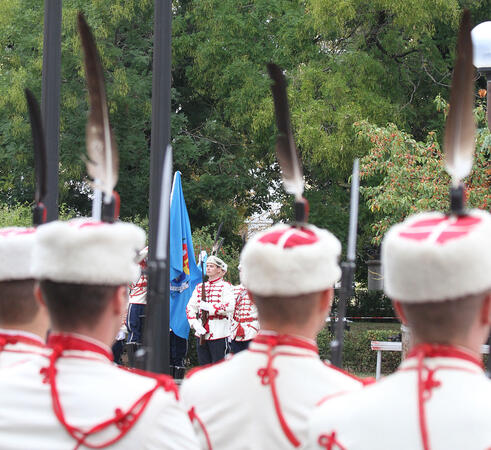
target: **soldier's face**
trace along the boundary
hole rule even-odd
[[[216,265],[212,263],[207,263],[206,272],[207,275],[210,280],[213,280],[222,276],[224,272]]]

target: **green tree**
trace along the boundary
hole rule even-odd
[[[430,210],[448,211],[450,178],[445,170],[443,154],[435,132],[430,132],[424,142],[415,140],[412,136],[399,130],[393,123],[385,127],[378,127],[367,122],[361,122],[355,126],[359,137],[369,142],[371,146],[369,153],[361,160],[361,176],[369,185],[362,188],[362,192],[375,219],[371,228],[372,243],[378,244],[389,227],[415,212]],[[490,184],[491,166],[491,135],[487,127],[478,128],[476,139],[476,150],[472,172],[465,180],[467,203],[468,207],[488,210],[491,204],[491,188]],[[478,117],[483,118],[483,105],[481,101],[476,110]]]

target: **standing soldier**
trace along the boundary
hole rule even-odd
[[[139,252],[138,260],[141,269],[141,273],[138,279],[130,284],[129,293],[129,302],[127,318],[128,338],[127,340],[128,344],[142,344],[143,340],[143,325],[145,314],[145,308],[147,303],[146,299],[147,293],[147,276],[146,274],[148,247],[146,247]]]
[[[403,323],[410,327],[413,340],[413,348],[397,372],[358,393],[347,395],[328,401],[317,410],[310,424],[309,449],[386,450],[445,449],[460,449],[473,450],[489,448],[491,441],[491,382],[485,376],[480,355],[482,345],[489,335],[491,319],[491,215],[487,212],[475,210],[462,217],[445,216],[441,213],[428,213],[416,215],[393,227],[383,240],[382,253],[385,292],[392,298],[394,306]]]
[[[48,341],[49,357],[37,356],[28,363],[7,369],[0,377],[0,440],[2,448],[104,448],[138,448],[195,449],[197,443],[187,416],[177,400],[177,388],[170,377],[142,372],[131,372],[113,364],[110,346],[119,328],[126,301],[127,284],[138,276],[139,268],[135,261],[136,251],[144,245],[145,236],[144,231],[132,224],[123,223],[107,224],[84,219],[65,222],[52,222],[37,228],[33,259],[33,273],[40,281],[35,290],[36,297],[47,306],[53,328]]]
[[[206,273],[209,281],[197,285],[187,305],[186,312],[190,327],[194,329],[197,340],[197,351],[199,364],[204,365],[217,362],[223,359],[227,351],[227,340],[230,335],[230,317],[234,310],[235,304],[233,289],[231,284],[223,280],[228,268],[226,262],[213,255],[207,258],[206,267]]]
[[[322,398],[362,387],[361,381],[320,360],[315,339],[330,310],[334,283],[339,279],[341,272],[337,261],[341,250],[340,242],[330,232],[305,224],[299,227],[280,224],[253,237],[245,246],[241,256],[243,281],[258,309],[261,330],[248,349],[219,364],[191,372],[181,387],[181,394],[201,441],[201,448],[226,449],[287,449],[301,446],[306,438],[308,416]]]
[[[21,228],[13,227],[0,229],[0,369],[11,366],[30,359],[30,354],[47,354],[44,344],[49,325],[49,317],[45,306],[38,303],[34,296],[34,279],[31,269],[31,257],[36,228]]]
[[[242,283],[234,287],[235,303],[235,309],[232,317],[231,334],[231,351],[235,354],[248,348],[251,341],[257,334],[259,330],[259,324],[257,311],[256,307],[250,298],[246,288],[245,288]],[[241,267],[239,264],[239,274],[241,274]]]

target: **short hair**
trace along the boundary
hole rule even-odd
[[[34,295],[34,279],[27,279],[23,280],[0,281],[0,325],[25,325],[31,323],[38,312],[40,307]]]
[[[439,302],[411,303],[400,303],[412,332],[419,338],[428,342],[443,343],[447,343],[453,338],[466,338],[473,323],[482,305],[485,298],[490,293],[482,293]]]
[[[90,285],[71,283],[63,283],[44,280],[40,282],[40,287],[49,312],[53,327],[61,331],[72,331],[76,330],[82,326],[92,330],[98,324],[101,315],[109,303],[119,286],[97,285]]]
[[[321,294],[319,291],[314,293],[304,294],[286,297],[265,297],[252,293],[253,300],[257,307],[258,311],[259,320],[265,320],[283,325],[288,325],[292,324],[299,325],[304,325],[311,318]]]

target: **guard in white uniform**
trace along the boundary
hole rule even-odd
[[[480,353],[482,345],[489,335],[491,318],[491,214],[474,209],[466,216],[458,217],[435,213],[418,214],[391,228],[383,241],[382,252],[385,292],[392,300],[401,320],[410,326],[413,345],[412,350],[397,372],[355,394],[345,395],[325,402],[314,414],[309,427],[309,449],[352,450],[447,450],[451,449],[482,450],[491,448],[491,382],[484,374]]]
[[[260,328],[258,317],[257,308],[251,300],[246,288],[241,284],[234,287],[235,303],[235,307],[231,323],[231,351],[235,354],[248,348],[251,341],[258,333]]]
[[[194,329],[197,340],[197,350],[199,365],[205,365],[217,362],[224,358],[228,348],[227,340],[231,332],[230,318],[234,311],[235,301],[232,285],[222,279],[229,268],[224,261],[214,255],[207,258],[206,269],[208,280],[205,284],[205,299],[202,299],[202,282],[196,286],[186,308],[186,312],[190,327]],[[207,313],[203,318],[203,312]]]
[[[186,413],[179,403],[177,389],[169,376],[124,370],[113,363],[110,345],[120,326],[121,316],[124,310],[127,284],[138,276],[139,267],[135,262],[136,250],[143,247],[145,237],[144,232],[134,225],[123,223],[110,224],[81,219],[68,222],[52,222],[37,228],[32,270],[41,283],[35,289],[36,296],[46,303],[52,320],[52,330],[48,342],[51,351],[48,357],[38,356],[23,364],[0,372],[0,447],[11,449],[58,449],[101,448],[106,447],[126,449],[197,449],[197,441]]]
[[[141,270],[141,274],[137,280],[130,284],[129,291],[129,301],[126,325],[128,330],[127,343],[143,344],[143,325],[147,301],[147,276],[145,272],[147,265],[148,246],[143,249],[139,253],[138,258]]]
[[[0,229],[0,369],[17,365],[30,359],[33,354],[43,354],[47,352],[44,345],[47,331],[49,327],[49,317],[45,306],[38,303],[34,296],[34,281],[31,270],[31,257],[36,228],[11,227]]]
[[[287,225],[278,225],[250,239],[241,255],[243,281],[257,307],[262,329],[246,350],[221,363],[192,371],[181,387],[181,395],[199,436],[202,449],[287,449],[301,447],[306,440],[308,416],[322,398],[361,388],[363,382],[319,359],[315,338],[330,310],[333,293],[332,287],[341,274],[337,261],[341,248],[339,241],[329,232],[310,225],[298,228]]]

